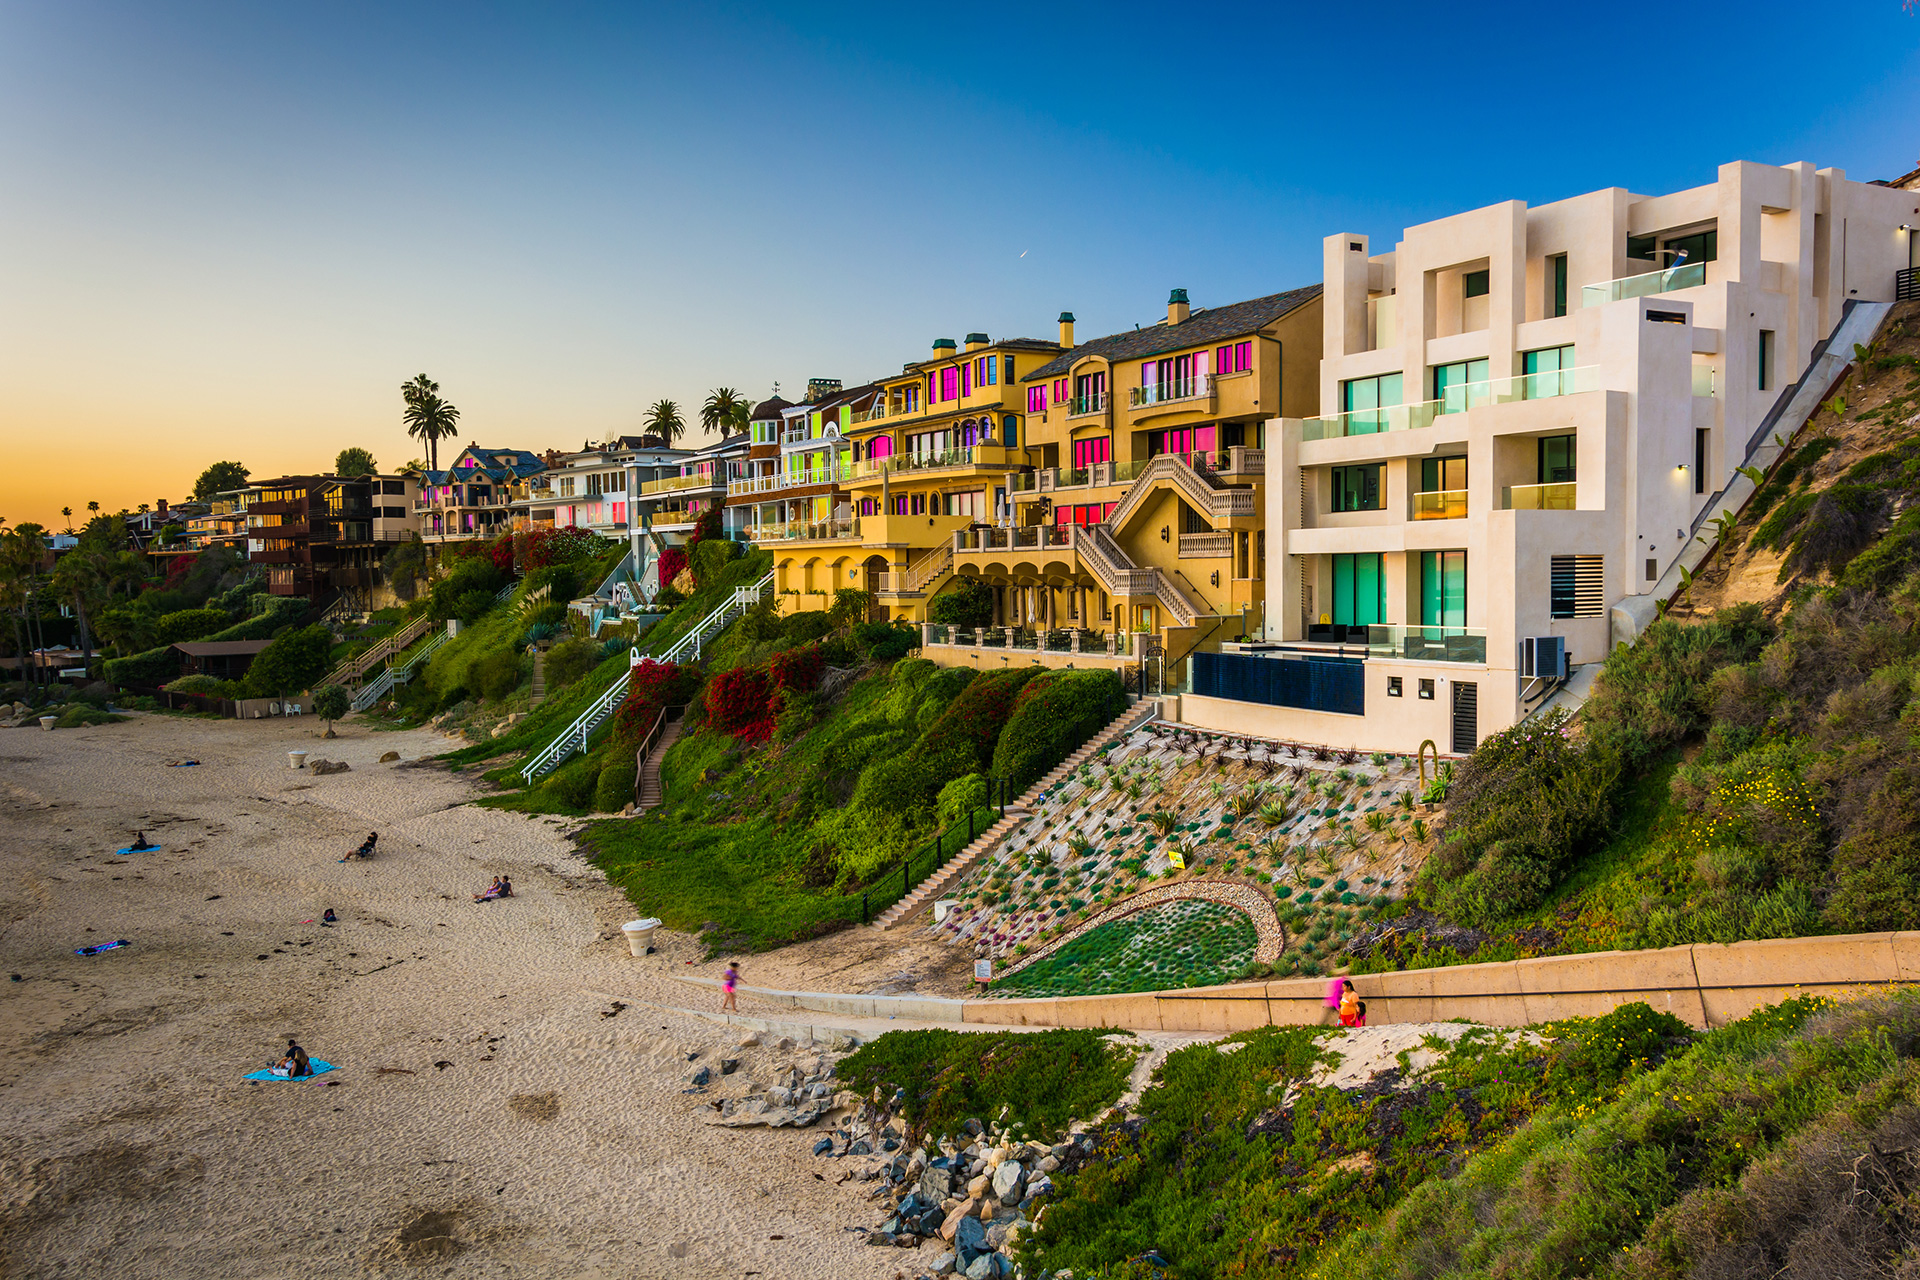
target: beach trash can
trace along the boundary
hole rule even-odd
[[[48,715],[39,717],[39,723],[44,731],[53,731],[58,716]]]
[[[298,770],[304,768],[304,763],[309,753],[303,750],[289,750],[288,755],[290,769]]]
[[[661,922],[658,918],[646,918],[628,922],[622,926],[632,957],[644,957],[651,948],[651,940],[654,932]]]

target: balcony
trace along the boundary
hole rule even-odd
[[[1183,533],[1179,534],[1178,553],[1181,559],[1207,559],[1226,558],[1232,556],[1232,534],[1225,532],[1204,532],[1200,533]]]
[[[842,478],[850,480],[868,480],[884,475],[898,476],[907,474],[981,466],[990,467],[1005,467],[1007,450],[995,444],[954,448],[935,452],[904,453],[878,459],[867,459],[843,470]]]
[[[1573,481],[1507,487],[1503,491],[1503,510],[1576,510],[1577,485]]]
[[[643,496],[662,493],[675,492],[691,489],[718,488],[721,482],[715,473],[700,473],[692,475],[669,477],[641,483],[638,493]]]
[[[1108,393],[1102,392],[1083,396],[1075,396],[1070,399],[1068,410],[1068,418],[1103,413],[1108,410],[1110,401]]]
[[[1376,624],[1367,627],[1369,656],[1375,658],[1402,659],[1429,662],[1465,663],[1485,665],[1486,660],[1486,633],[1484,629],[1456,627],[1395,624]]]
[[[1034,525],[1009,528],[992,527],[955,530],[953,534],[953,548],[956,553],[974,553],[1025,549],[1070,548],[1075,544],[1075,525]]]
[[[1703,285],[1706,281],[1706,262],[1697,262],[1648,272],[1582,287],[1582,307],[1590,307],[1630,298],[1666,293]]]
[[[752,542],[758,544],[798,540],[859,540],[862,536],[860,518],[856,518],[802,522],[770,523],[747,527],[741,532]]]
[[[294,538],[310,536],[313,527],[305,520],[288,520],[274,524],[249,522],[248,529],[249,535],[256,538],[269,537],[279,537]]]
[[[1416,493],[1412,495],[1410,518],[1414,520],[1463,519],[1467,516],[1467,489],[1454,489]]]
[[[851,477],[854,469],[835,466],[794,473],[782,473],[735,478],[727,481],[727,493],[729,498],[754,495],[807,486],[839,483]]]
[[[1581,366],[1575,368],[1521,375],[1449,387],[1444,398],[1415,404],[1356,410],[1329,417],[1305,419],[1301,439],[1308,441],[1431,427],[1441,415],[1492,405],[1548,399],[1600,390],[1599,366]]]

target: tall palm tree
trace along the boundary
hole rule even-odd
[[[423,373],[401,387],[405,408],[402,415],[409,435],[421,440],[427,447],[429,469],[437,470],[437,440],[455,434],[460,413],[457,408],[439,396],[439,385]]]
[[[97,501],[88,501],[87,506],[88,512],[97,514],[100,509],[100,503]]]
[[[71,522],[73,511],[72,507],[62,507],[62,513],[63,517],[66,521],[65,533],[69,534],[73,533]]]
[[[701,410],[701,424],[707,432],[724,434],[745,419],[745,414],[750,413],[751,408],[738,391],[730,387],[720,387],[709,394]]]
[[[645,415],[645,426],[661,438],[664,446],[671,447],[676,439],[684,434],[685,424],[676,403],[670,400],[661,400],[650,406]]]

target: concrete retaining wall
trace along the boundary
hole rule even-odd
[[[1920,982],[1920,931],[1681,946],[1651,951],[1615,951],[1359,976],[1352,978],[1372,1025],[1466,1019],[1495,1026],[1520,1026],[1567,1017],[1601,1015],[1622,1004],[1642,1001],[1699,1028],[1720,1026],[1795,995],[1855,996],[1898,983]],[[1118,1027],[1141,1030],[1230,1032],[1268,1025],[1314,1025],[1332,1020],[1323,1003],[1328,979],[1310,978],[1161,992],[1041,999],[957,1000],[769,990],[742,986],[741,993],[797,1008],[857,1017],[1006,1026]],[[682,980],[717,987],[712,979]]]

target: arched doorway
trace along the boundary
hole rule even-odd
[[[874,555],[866,559],[866,583],[865,588],[869,595],[868,622],[884,621],[887,616],[887,609],[880,601],[880,592],[884,574],[891,571],[892,565],[884,556]]]

